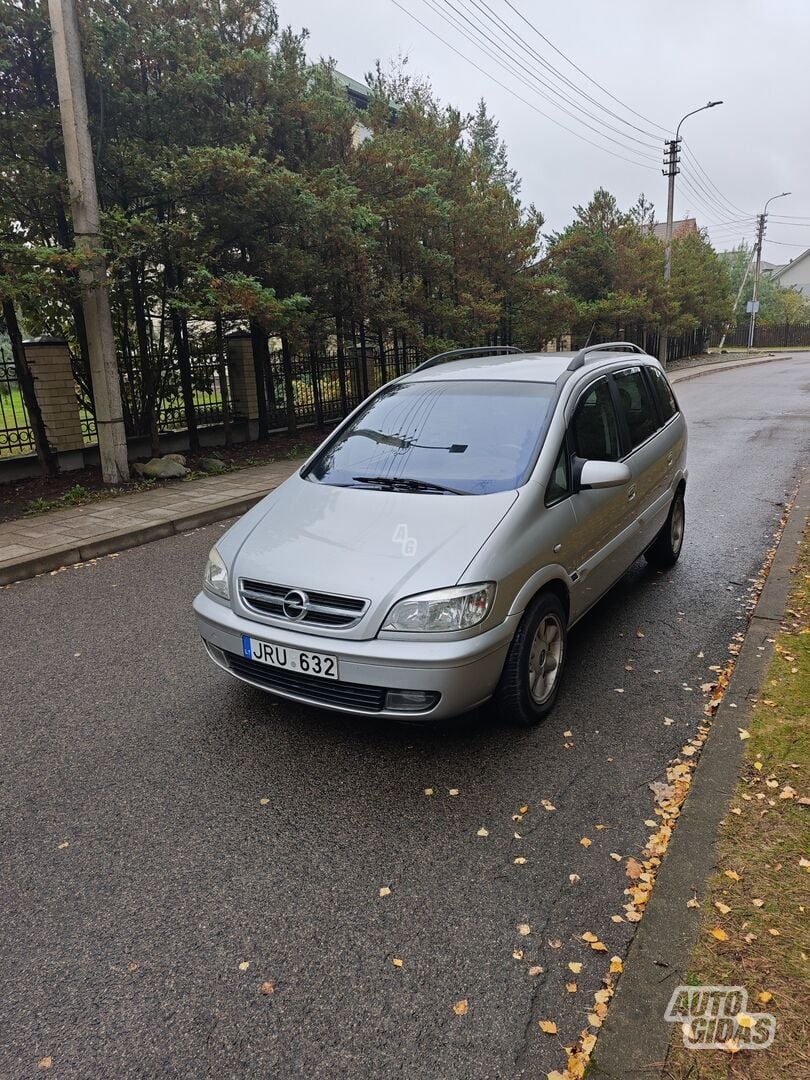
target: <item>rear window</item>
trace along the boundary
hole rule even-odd
[[[662,422],[668,421],[678,410],[670,385],[664,373],[657,368],[650,366],[646,369],[650,377],[654,393],[659,406]]]
[[[463,494],[485,494],[517,488],[525,482],[537,458],[548,421],[555,389],[553,384],[497,381],[445,381],[395,383],[373,399],[351,423],[326,444],[304,475],[310,480],[330,485],[374,488],[414,482],[412,490],[418,490],[417,484],[430,485]]]

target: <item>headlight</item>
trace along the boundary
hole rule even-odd
[[[216,547],[213,547],[209,554],[203,581],[203,585],[206,590],[214,595],[227,600],[229,599],[229,585],[227,568]]]
[[[438,632],[456,631],[467,629],[482,621],[489,612],[495,593],[494,582],[453,587],[421,594],[401,600],[392,607],[381,629],[391,631]]]

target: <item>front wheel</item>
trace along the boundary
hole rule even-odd
[[[652,566],[662,569],[670,567],[678,560],[682,547],[685,528],[685,511],[683,490],[679,490],[673,500],[667,519],[652,544],[645,553],[645,558]]]
[[[567,617],[562,603],[554,593],[546,592],[538,595],[527,609],[511,643],[499,684],[494,696],[494,704],[500,719],[521,727],[534,726],[552,711],[558,693],[566,655],[567,639]]]

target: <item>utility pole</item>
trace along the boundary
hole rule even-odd
[[[676,138],[666,143],[663,175],[668,176],[668,190],[665,247],[664,281],[667,285],[671,278],[672,242],[674,210],[675,176],[678,174],[680,139]],[[664,326],[659,334],[659,361],[665,369],[667,364],[668,335]]]
[[[107,271],[100,233],[96,181],[88,123],[86,95],[78,21],[74,0],[48,0],[59,101],[76,250],[89,257],[79,274],[82,290],[82,302],[87,330],[89,358],[103,480],[110,485],[129,480],[126,437],[122,414],[121,395],[107,283]]]
[[[758,301],[761,266],[762,245],[765,231],[768,205],[771,201],[791,194],[789,191],[768,198],[762,213],[758,218],[756,249],[756,259],[752,299],[750,307],[750,318],[748,346],[749,350],[753,348],[755,335],[756,319],[759,305]]]
[[[736,295],[732,310],[735,324],[736,326],[736,311],[738,306],[754,261],[756,249],[753,249],[748,259],[742,279]],[[721,337],[718,348],[718,352],[722,351],[727,334],[725,330]]]
[[[677,125],[675,139],[665,141],[665,153],[663,175],[668,176],[668,192],[665,246],[664,281],[667,285],[671,279],[672,243],[674,208],[675,178],[679,171],[681,137],[679,133],[682,124],[689,116],[724,103],[720,101],[710,101],[705,105],[686,114]],[[668,336],[666,326],[663,326],[659,336],[659,361],[665,369],[667,361]]]

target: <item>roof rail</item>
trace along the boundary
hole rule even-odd
[[[412,370],[419,371],[466,356],[472,356],[476,354],[484,356],[506,354],[522,354],[523,350],[515,346],[484,346],[480,347],[470,347],[450,350],[434,355]]]
[[[638,354],[646,355],[644,350],[639,346],[630,342],[619,341],[615,342],[608,342],[585,347],[580,350],[574,355],[569,364],[567,370],[574,371],[581,367],[585,364],[586,358],[590,353],[602,351],[619,352],[630,352]]]

